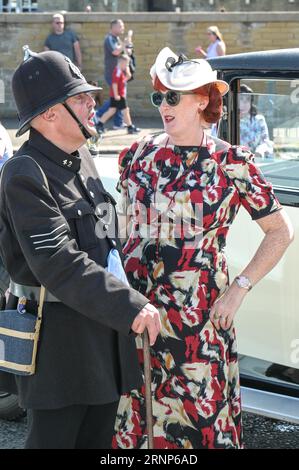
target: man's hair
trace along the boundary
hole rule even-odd
[[[207,106],[201,113],[201,114],[206,122],[211,124],[219,121],[222,114],[222,97],[219,89],[216,83],[211,83],[197,88],[192,90],[194,94],[205,96],[209,98],[209,102]],[[169,89],[164,86],[156,75],[153,84],[153,88],[158,91],[165,92]]]
[[[124,22],[120,19],[114,19],[116,20],[112,20],[110,23],[110,26],[111,28],[116,25],[120,23],[120,22]]]
[[[63,19],[64,21],[64,17],[63,14],[59,13],[55,13],[52,17],[53,22],[56,18]]]

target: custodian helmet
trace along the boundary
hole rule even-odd
[[[20,136],[29,129],[31,120],[57,103],[63,103],[78,123],[82,131],[86,138],[90,137],[88,132],[64,102],[68,98],[78,94],[97,91],[102,89],[88,84],[86,80],[77,67],[69,58],[58,52],[54,51],[47,51],[39,53],[35,53],[29,50],[28,46],[24,46],[25,56],[24,60],[18,67],[14,73],[12,80],[12,89],[18,112],[20,123],[16,136]]]

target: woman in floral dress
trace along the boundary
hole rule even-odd
[[[253,156],[245,147],[233,146],[208,136],[204,131],[205,124],[216,122],[221,114],[222,95],[227,91],[227,84],[216,79],[216,75],[205,60],[190,61],[178,57],[166,47],[160,53],[151,71],[154,87],[159,92],[176,89],[179,93],[153,94],[152,101],[159,109],[164,125],[165,133],[147,138],[146,142],[136,143],[123,153],[121,163],[122,170],[119,187],[121,191],[120,211],[124,214],[132,203],[129,237],[124,246],[125,268],[130,284],[145,295],[159,310],[162,322],[162,332],[151,349],[154,444],[155,448],[179,449],[222,448],[243,448],[239,375],[236,339],[233,318],[248,290],[260,280],[279,260],[292,239],[292,229],[271,187],[254,163]],[[241,277],[230,284],[224,250],[228,231],[241,205],[265,232],[265,237],[254,258],[243,271]],[[113,448],[147,448],[147,437],[144,387],[121,397],[113,441]],[[143,364],[142,343],[139,337],[136,339],[141,368]]]

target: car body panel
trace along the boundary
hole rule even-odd
[[[297,237],[278,264],[263,278],[245,298],[236,316],[235,322],[238,334],[238,353],[265,360],[294,367],[294,351],[296,347],[296,338],[299,338],[299,321],[297,296],[298,290],[299,223],[298,209],[293,207],[284,208],[293,222]],[[242,208],[230,230],[227,242],[227,256],[231,282],[237,274],[239,274],[253,257],[263,237],[263,233],[257,223],[252,222],[246,211]]]

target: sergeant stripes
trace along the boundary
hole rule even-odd
[[[67,225],[64,223],[50,232],[32,235],[30,237],[31,239],[39,237],[41,237],[41,240],[35,241],[33,241],[33,245],[42,244],[43,244],[47,242],[53,242],[57,240],[58,238],[67,233],[68,230],[63,228]],[[60,241],[54,245],[50,245],[34,246],[35,250],[48,249],[48,248],[53,249],[59,246],[67,237],[66,234]],[[55,236],[53,236],[49,238],[47,237],[54,234],[55,234]],[[60,229],[60,231],[57,235],[54,233],[58,231],[59,231]]]

